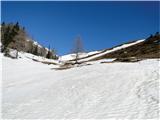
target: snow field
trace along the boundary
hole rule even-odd
[[[33,61],[27,58],[22,55],[22,58],[17,60],[8,58],[2,56],[2,65],[3,69],[2,73],[3,77],[2,90],[2,117],[8,119],[14,119],[12,118],[21,119],[70,119],[74,118],[83,119],[95,119],[118,118],[122,119],[126,118],[139,119],[154,119],[158,118],[159,90],[159,60],[157,59],[146,60],[134,63],[108,63],[101,64],[100,61],[88,62],[93,65],[78,67],[65,70],[54,70],[50,68],[58,67],[55,65],[48,65]]]

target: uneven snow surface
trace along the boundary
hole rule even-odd
[[[69,119],[74,118],[90,119],[89,118],[97,119],[116,118],[132,118],[141,119],[145,118],[150,119],[158,119],[158,107],[159,101],[158,92],[159,86],[158,82],[159,78],[158,67],[159,59],[150,60],[146,60],[134,63],[103,63],[103,64],[98,61],[90,62],[91,65],[73,68],[65,70],[54,70],[55,65],[48,65],[33,61],[31,59],[24,57],[18,59],[14,59],[3,57],[2,72],[3,77],[2,90],[2,117],[8,119],[18,118],[21,119],[33,119],[40,118],[38,119],[65,118]]]

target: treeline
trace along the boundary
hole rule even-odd
[[[11,49],[17,50],[17,52],[20,51],[22,51],[34,54],[35,55],[42,56],[51,59],[56,59],[58,58],[56,54],[54,49],[51,50],[49,47],[48,49],[42,46],[37,43],[32,39],[31,38],[27,33],[24,27],[20,26],[18,22],[14,24],[12,23],[6,24],[4,21],[1,25],[1,44],[2,42],[1,51],[5,54],[3,55],[9,56],[10,50]]]

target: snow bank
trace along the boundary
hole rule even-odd
[[[154,119],[158,118],[158,102],[159,104],[158,93],[159,89],[158,88],[159,72],[158,74],[159,66],[158,68],[159,60],[154,59],[152,60],[146,60],[134,63],[114,63],[104,64],[90,62],[92,65],[80,67],[73,68],[66,70],[61,70],[57,71],[52,69],[53,65],[46,65],[39,62],[35,62],[31,60],[26,58],[18,59],[14,59],[3,57],[3,67],[2,102],[2,117],[5,119],[68,119],[76,118],[80,119],[104,119],[108,118],[125,119]]]
[[[23,59],[25,59],[34,60],[40,62],[46,62],[56,64],[60,64],[60,61],[52,59],[48,59],[44,57],[40,56],[38,56],[28,53],[23,52],[19,52],[19,57]]]
[[[62,56],[61,57],[60,55],[59,60],[63,61],[67,61],[75,59],[75,54],[70,54]]]
[[[100,51],[93,51],[91,52],[90,53],[89,51],[88,56],[91,55],[96,54],[102,52]]]
[[[61,61],[65,61],[74,60],[76,58],[76,54],[70,54],[62,56],[60,58]],[[79,53],[79,58],[78,56],[79,59],[90,56],[91,55],[92,55],[102,52],[100,51],[91,51],[93,52],[83,53]]]
[[[18,51],[13,49],[10,49],[8,55],[9,53],[9,56],[13,58],[17,58],[18,56]]]

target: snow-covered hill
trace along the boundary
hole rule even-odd
[[[85,119],[90,118],[95,119],[118,118],[122,119],[126,118],[145,119],[143,118],[152,119],[158,119],[159,110],[158,106],[159,102],[158,94],[159,88],[158,84],[159,76],[159,59],[151,59],[133,63],[101,63],[102,61],[106,61],[109,59],[104,59],[92,62],[87,62],[92,65],[79,67],[75,67],[70,69],[64,70],[57,70],[51,69],[60,66],[58,65],[49,65],[34,61],[29,58],[33,58],[40,60],[45,60],[42,58],[36,58],[29,54],[21,53],[18,55],[22,58],[14,59],[8,58],[1,55],[3,64],[2,79],[2,117],[8,119],[26,119],[28,118],[33,119],[40,118],[38,119],[65,118],[80,118]]]
[[[66,61],[75,60],[76,56],[76,54],[72,53],[74,54],[69,54],[61,56],[59,59],[61,61]],[[95,55],[101,52],[102,51],[91,51],[93,52],[83,53],[78,53],[79,57],[79,59],[82,59],[90,56]]]
[[[144,39],[140,40],[138,40],[134,42],[125,44],[122,45],[114,48],[110,50],[108,50],[102,51],[97,54],[94,55],[90,57],[88,57],[79,61],[79,62],[83,62],[92,60],[96,60],[95,59],[105,55],[109,53],[111,53],[119,50],[122,49],[135,45],[144,41]]]
[[[95,59],[105,55],[109,53],[111,53],[125,48],[135,45],[144,41],[146,39],[140,39],[142,40],[138,40],[130,43],[123,44],[121,45],[108,50],[109,49],[100,51],[94,51],[86,53],[80,53],[79,56],[79,60],[80,58],[79,62],[85,62],[93,60],[95,60]],[[60,58],[61,61],[66,61],[73,60],[77,57],[74,57],[77,55],[73,54],[70,54],[62,56]]]
[[[160,58],[160,36],[158,33],[153,36],[151,36],[145,39],[141,39],[139,40],[126,43],[113,47],[109,49],[105,49],[100,51],[95,51],[87,53],[83,53],[79,54],[78,61],[78,62],[82,63],[84,62],[98,60],[106,58],[131,58],[131,57],[143,59],[154,58]],[[61,57],[62,62],[63,60],[74,61],[76,57],[75,56],[77,55],[73,54],[69,54]]]

